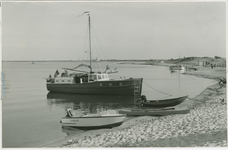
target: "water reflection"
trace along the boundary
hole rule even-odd
[[[64,109],[66,109],[70,108],[74,110],[78,109],[79,107],[82,109],[88,109],[90,113],[96,113],[102,111],[111,109],[130,108],[135,107],[135,102],[137,98],[133,96],[112,95],[79,95],[75,94],[57,93],[53,93],[49,92],[47,95],[47,103],[49,107],[60,107]]]

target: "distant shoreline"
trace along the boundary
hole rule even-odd
[[[146,62],[144,61],[158,61],[156,62],[163,61],[169,61],[188,60],[199,59],[197,60],[204,59],[227,59],[225,58],[220,57],[216,56],[214,57],[188,57],[173,59],[174,58],[168,59],[100,59],[99,61],[117,61],[115,62],[122,61],[132,61],[137,62],[142,61]],[[1,60],[4,62],[33,62],[31,61],[38,62],[50,62],[55,61],[53,62],[58,61],[90,61],[88,60]],[[97,61],[96,59],[93,59],[93,61]]]
[[[213,57],[187,57],[175,59],[138,59],[140,60],[132,59],[115,59],[97,60],[92,60],[92,62],[115,62],[119,64],[123,64],[142,65],[146,65],[165,66],[169,66],[177,64],[180,64],[188,67],[199,66],[208,66],[213,65],[219,67],[226,67],[226,58],[222,58],[217,56]],[[34,63],[39,62],[89,62],[89,60],[2,60],[2,62],[30,62],[34,64]]]

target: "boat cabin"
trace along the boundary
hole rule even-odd
[[[54,83],[59,84],[57,83],[66,84],[71,84],[75,83],[74,78],[70,77],[66,77],[62,78],[54,78]]]
[[[89,74],[88,78],[88,82],[99,81],[105,81],[109,80],[109,78],[108,74]]]
[[[70,84],[81,83],[79,84],[88,82],[101,81],[106,81],[110,80],[108,74],[95,73],[93,74],[87,74],[77,73],[72,76],[64,77],[60,77],[54,78],[54,83],[59,84],[57,83],[62,84]]]

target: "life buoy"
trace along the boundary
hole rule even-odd
[[[120,81],[119,85],[122,86],[122,83]]]
[[[98,84],[101,86],[102,86],[102,83]]]
[[[112,83],[109,83],[109,86],[112,86]]]

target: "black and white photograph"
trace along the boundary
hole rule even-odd
[[[194,1],[76,1],[13,1],[2,0],[1,5],[1,71],[2,148],[141,148],[223,148],[227,147],[227,127],[226,48],[227,1],[223,0],[215,1],[210,0]]]

